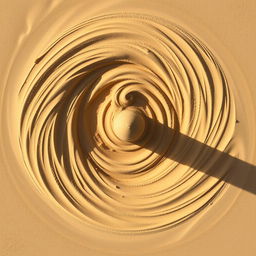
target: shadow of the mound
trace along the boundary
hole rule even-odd
[[[253,165],[209,146],[183,134],[167,126],[146,117],[148,125],[154,131],[153,135],[146,144],[142,140],[135,143],[162,155],[166,158],[169,158],[177,162],[195,169],[196,170],[203,172],[208,175],[224,180],[224,181],[249,192],[256,194],[256,166]],[[161,145],[156,148],[156,141],[160,139],[158,134],[164,134]],[[164,148],[163,143],[164,141],[168,147]],[[162,130],[162,133],[156,132]]]

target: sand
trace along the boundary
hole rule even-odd
[[[1,3],[1,74],[1,191],[1,223],[0,250],[3,255],[224,255],[254,255],[256,247],[254,242],[256,209],[255,198],[256,191],[255,144],[255,124],[254,47],[256,40],[254,30],[256,4],[252,1],[218,1],[206,3],[202,1],[153,1],[149,3],[142,1],[44,1],[35,2],[27,0],[21,2]]]

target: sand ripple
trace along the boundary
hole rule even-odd
[[[222,69],[210,51],[195,37],[173,24],[164,24],[154,17],[129,14],[116,14],[94,18],[78,25],[56,40],[41,57],[37,59],[20,91],[19,96],[23,106],[21,120],[20,144],[29,175],[38,189],[45,197],[49,198],[85,223],[96,228],[117,232],[146,232],[160,230],[171,227],[188,219],[206,207],[223,189],[224,181],[201,172],[199,167],[212,166],[217,159],[203,159],[204,148],[194,148],[180,141],[178,133],[181,133],[224,152],[232,138],[235,125],[235,113],[234,104]],[[117,114],[127,109],[140,114],[145,121],[145,126],[137,139],[130,141],[119,139],[113,129],[113,124]],[[179,155],[180,159],[190,156],[190,161],[199,163],[197,170],[173,160],[171,155]],[[215,169],[219,177],[225,177],[229,168]]]

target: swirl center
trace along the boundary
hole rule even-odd
[[[142,113],[135,109],[128,108],[126,109],[121,111],[116,114],[115,114],[112,125],[113,131],[114,133],[120,140],[125,141],[133,142],[136,141],[141,138],[145,130],[145,118],[144,118]]]

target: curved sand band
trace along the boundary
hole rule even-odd
[[[97,229],[126,233],[156,232],[181,223],[202,211],[220,194],[225,184],[223,178],[228,174],[229,168],[228,164],[219,168],[213,168],[219,159],[214,156],[206,159],[204,148],[194,148],[188,139],[185,145],[176,133],[185,135],[218,150],[228,152],[228,146],[233,136],[236,122],[234,102],[222,69],[213,55],[198,39],[174,24],[163,24],[155,17],[130,14],[121,15],[115,14],[95,18],[78,25],[56,40],[42,56],[38,58],[21,89],[19,95],[23,106],[21,120],[20,143],[28,173],[39,191],[85,223]],[[188,156],[196,168],[181,163]],[[199,171],[204,168],[214,169],[213,176]],[[173,155],[182,161],[175,161],[169,155]]]

